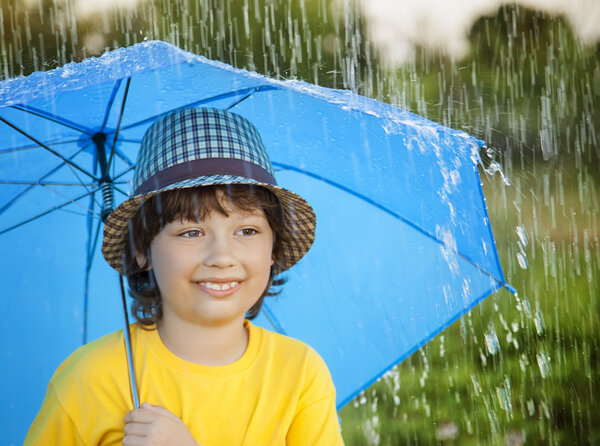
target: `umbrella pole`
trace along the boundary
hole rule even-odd
[[[135,409],[140,407],[137,388],[137,384],[135,376],[135,371],[133,363],[133,355],[131,338],[130,325],[123,281],[123,277],[120,273],[119,278],[121,294],[126,326],[124,331],[126,344],[126,354],[128,362],[128,367],[132,400]]]

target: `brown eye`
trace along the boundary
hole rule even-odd
[[[200,236],[201,234],[202,233],[198,230],[190,230],[181,234],[182,237],[189,238],[195,238]]]

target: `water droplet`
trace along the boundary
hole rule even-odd
[[[365,421],[362,426],[362,430],[369,446],[374,446],[379,445],[380,441],[380,435],[378,431],[379,429],[379,417],[375,414],[370,418]]]
[[[516,232],[519,239],[519,241],[523,249],[528,245],[528,236],[524,226],[519,224],[516,228]]]
[[[529,365],[529,360],[525,353],[524,353],[520,356],[519,361],[520,368],[524,373]]]
[[[543,334],[545,330],[545,325],[542,313],[539,309],[535,312],[534,323],[536,329],[536,333],[539,335]]]
[[[533,314],[530,302],[527,298],[526,298],[521,301],[518,302],[517,307],[518,310],[523,312],[527,318],[531,318]]]
[[[451,421],[447,421],[441,423],[436,429],[436,436],[439,441],[444,442],[451,441],[457,438],[459,433],[457,425]]]
[[[541,401],[540,406],[542,412],[545,418],[549,420],[551,419],[550,411],[547,404],[546,405],[545,401]]]
[[[481,362],[484,367],[487,365],[487,359],[481,348],[480,347],[479,352]]]
[[[473,388],[475,393],[475,395],[479,395],[482,393],[482,389],[476,374],[471,374],[471,379],[473,384]]]
[[[541,352],[536,355],[536,357],[537,363],[540,370],[541,377],[545,379],[546,378],[550,375],[551,371],[550,357],[545,353]]]
[[[535,405],[534,401],[530,399],[530,400],[527,401],[526,405],[529,416],[533,416],[535,413]]]
[[[525,253],[521,251],[520,251],[516,253],[517,260],[519,265],[522,269],[527,269],[529,265],[526,257]]]
[[[507,388],[503,386],[496,388],[496,395],[500,408],[504,410],[509,416],[509,418],[512,418],[512,407],[510,394]]]
[[[484,334],[485,339],[485,343],[489,354],[494,355],[498,353],[500,349],[499,341],[493,324],[490,324],[488,331]]]

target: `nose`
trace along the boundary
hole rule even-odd
[[[223,234],[215,234],[210,235],[208,242],[204,246],[204,263],[206,266],[220,268],[227,268],[233,266],[235,263],[235,258],[233,250],[233,245],[227,236]]]

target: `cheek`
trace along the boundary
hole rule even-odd
[[[272,255],[272,249],[270,244],[262,243],[244,247],[238,258],[247,270],[253,274],[256,278],[262,282],[264,280],[268,280],[270,273],[271,266],[274,262]]]
[[[175,255],[171,250],[163,249],[159,246],[153,246],[151,249],[151,254],[152,266],[159,288],[163,287],[168,282],[169,278],[174,278],[177,271],[181,271],[182,267],[179,255]]]
[[[256,260],[257,264],[261,265],[263,270],[268,278],[270,272],[271,266],[275,263],[273,250],[272,243],[266,246],[265,246],[260,249]]]

